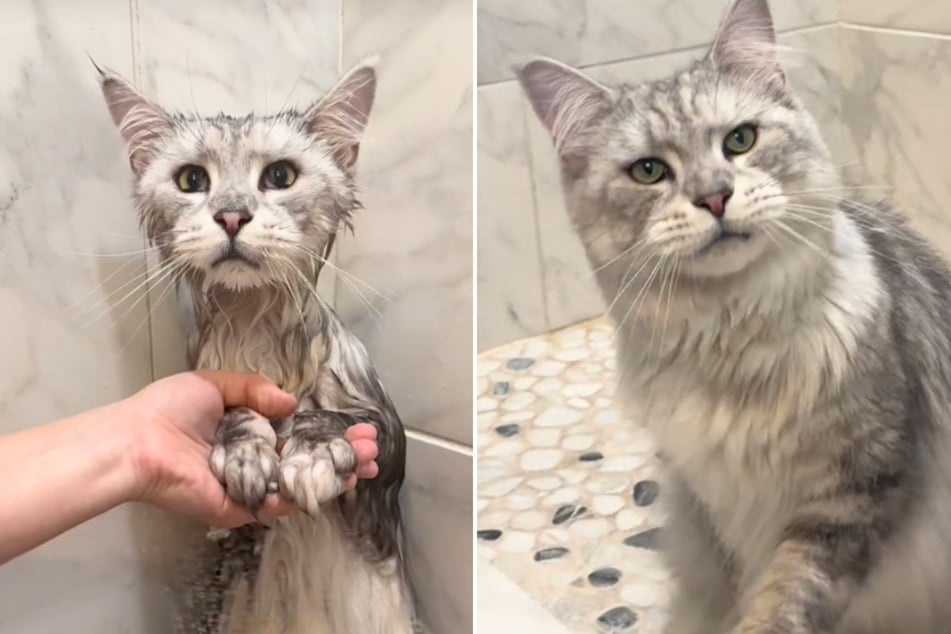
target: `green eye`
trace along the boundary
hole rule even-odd
[[[209,175],[203,167],[196,165],[186,165],[177,172],[175,180],[177,186],[182,192],[189,193],[205,192],[209,190],[210,182]]]
[[[741,155],[749,151],[755,143],[757,138],[757,132],[755,127],[750,124],[744,124],[730,131],[725,138],[723,145],[725,154],[729,156]]]
[[[639,159],[631,165],[629,169],[630,176],[635,182],[646,185],[655,184],[667,177],[670,170],[666,163],[659,159],[653,158]]]
[[[292,186],[297,178],[297,172],[293,165],[287,161],[278,161],[267,166],[262,173],[260,187],[262,189],[286,189]]]

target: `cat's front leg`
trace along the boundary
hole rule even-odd
[[[672,575],[674,590],[665,634],[724,634],[736,620],[733,616],[735,607],[733,569],[730,559],[723,550],[701,504],[687,487],[672,474],[669,478],[667,501],[669,515],[661,534],[662,552]]]
[[[346,430],[358,421],[346,413],[326,410],[311,410],[297,413],[294,418],[290,436],[282,451],[279,474],[280,489],[284,496],[292,500],[309,515],[317,515],[320,505],[337,497],[344,492],[347,479],[356,471],[357,459],[353,446],[344,437]]]
[[[261,507],[268,493],[275,490],[279,460],[276,450],[276,432],[268,419],[246,407],[228,408],[216,432],[215,443],[209,458],[210,467],[231,498],[245,505],[253,514]]]
[[[890,524],[878,509],[852,501],[818,502],[807,512],[799,514],[787,527],[763,574],[754,583],[746,598],[740,624],[731,634],[834,634],[855,592],[864,582],[876,559],[883,531],[887,531]]]

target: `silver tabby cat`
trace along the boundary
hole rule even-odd
[[[301,509],[269,527],[251,526],[234,531],[209,546],[207,557],[193,562],[178,615],[178,632],[194,634],[411,634],[416,624],[405,562],[398,495],[404,477],[405,439],[402,425],[362,346],[316,293],[316,278],[336,232],[348,226],[352,212],[359,207],[353,175],[360,141],[374,99],[376,76],[372,62],[355,67],[319,102],[305,112],[285,111],[273,116],[199,118],[166,112],[113,72],[101,71],[101,85],[113,118],[125,142],[134,178],[134,199],[149,239],[162,256],[161,275],[173,276],[184,292],[193,321],[187,346],[193,368],[258,371],[299,397],[299,412],[290,420],[273,422],[243,407],[226,411],[209,464],[232,498],[256,510],[269,492],[278,490]],[[353,447],[342,437],[347,427],[362,420],[378,427],[380,476],[341,496],[344,480],[356,468]],[[287,440],[278,454],[278,435]]]
[[[794,94],[778,61],[772,20],[766,0],[737,0],[731,7],[707,55],[671,77],[629,85],[605,86],[555,61],[537,59],[519,69],[519,78],[538,116],[550,132],[559,155],[568,210],[617,325],[621,393],[633,414],[653,431],[669,466],[671,517],[664,530],[665,552],[677,583],[667,634],[945,634],[951,627],[951,273],[936,253],[885,204],[863,202],[847,195],[815,123]]]

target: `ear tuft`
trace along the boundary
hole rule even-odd
[[[547,58],[538,58],[514,70],[536,114],[551,135],[557,151],[562,158],[570,158],[584,153],[587,148],[588,133],[610,104],[611,94],[608,89],[580,72],[568,66]]]
[[[118,128],[126,146],[131,168],[136,175],[141,175],[158,150],[159,141],[171,128],[171,119],[165,111],[149,100],[118,74],[107,68],[101,67],[92,61],[98,72],[101,88],[114,123]]]
[[[331,146],[334,158],[345,170],[350,171],[354,168],[359,152],[359,147],[374,101],[376,86],[376,66],[380,60],[377,56],[365,60],[343,76],[324,98],[311,108],[307,115],[309,131]]]
[[[754,78],[772,82],[777,80],[784,84],[783,74],[779,64],[776,37],[773,21],[767,0],[734,0],[727,12],[719,29],[710,54],[717,65],[725,69],[738,71]]]

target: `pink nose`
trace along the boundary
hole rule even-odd
[[[251,221],[252,217],[250,213],[244,209],[240,211],[220,211],[215,214],[213,218],[225,231],[229,237],[235,237],[243,226]]]
[[[725,208],[726,204],[733,192],[731,190],[727,190],[707,195],[694,202],[696,206],[707,209],[712,215],[718,218],[723,216],[725,212]]]

